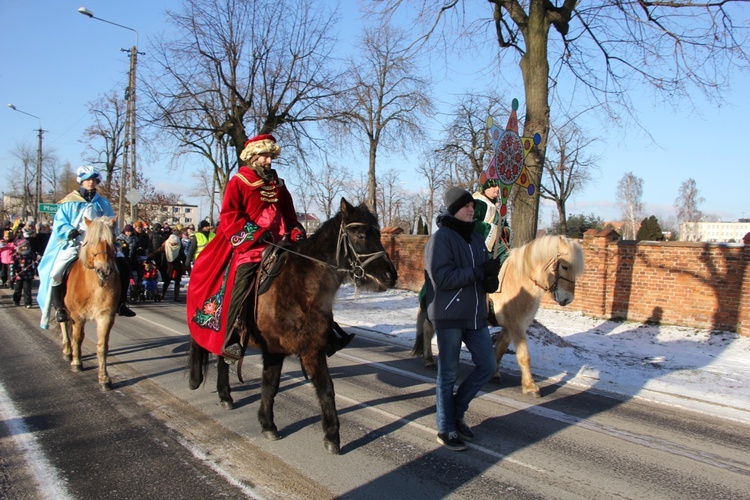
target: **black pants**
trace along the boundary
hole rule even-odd
[[[130,267],[128,263],[126,258],[122,257],[116,257],[116,265],[120,276],[121,290],[119,304],[120,305],[127,301],[129,284],[130,284]]]
[[[14,288],[13,299],[15,304],[19,304],[21,299],[21,295],[23,291],[24,305],[32,305],[31,282],[33,280],[25,280],[16,280],[14,283]]]
[[[225,346],[240,340],[232,338],[232,342],[228,342],[232,333],[234,323],[241,309],[243,314],[242,318],[249,327],[254,321],[254,310],[252,301],[254,297],[251,294],[245,297],[248,288],[251,284],[259,265],[256,263],[241,264],[236,270],[235,279],[229,304],[226,316],[226,333]],[[247,302],[247,307],[242,308]]]

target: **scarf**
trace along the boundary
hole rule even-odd
[[[165,244],[164,242],[165,254],[168,262],[171,263],[175,261],[178,256],[181,245],[180,239],[176,235],[170,235]]]

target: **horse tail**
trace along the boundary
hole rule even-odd
[[[416,325],[416,333],[415,342],[413,348],[411,352],[412,356],[417,357],[422,357],[424,353],[424,326],[427,319],[424,309],[420,306],[418,313]]]

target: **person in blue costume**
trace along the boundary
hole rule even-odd
[[[77,182],[81,186],[61,200],[53,222],[52,232],[38,269],[40,280],[37,299],[42,314],[40,322],[41,329],[49,329],[50,308],[55,307],[55,320],[59,323],[69,320],[68,311],[64,308],[65,281],[67,270],[77,257],[86,227],[84,218],[91,220],[103,216],[114,216],[115,214],[109,201],[97,193],[97,187],[101,181],[101,174],[91,166],[80,166],[77,170]],[[116,260],[120,278],[126,289],[130,274],[126,259],[119,253]],[[123,316],[135,316],[134,312],[130,310],[125,302],[127,294],[122,292],[118,313]]]

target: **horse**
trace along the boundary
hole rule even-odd
[[[488,303],[488,317],[490,324],[503,327],[495,343],[495,353],[498,369],[496,380],[501,378],[499,371],[501,360],[512,341],[515,347],[517,361],[521,370],[522,394],[530,394],[534,397],[540,397],[540,392],[531,375],[529,354],[526,337],[526,333],[538,310],[542,297],[547,293],[562,307],[574,301],[576,280],[584,271],[584,258],[581,246],[575,241],[563,236],[543,236],[511,251],[499,273],[500,288],[495,292],[487,295]],[[412,352],[413,356],[422,357],[425,367],[434,368],[435,363],[432,351],[432,340],[434,329],[420,303],[416,325],[417,333]]]
[[[285,260],[265,292],[256,297],[256,327],[248,326],[250,345],[262,352],[261,401],[258,416],[263,436],[271,440],[277,440],[281,437],[274,422],[274,400],[279,388],[282,365],[286,356],[293,355],[298,356],[303,369],[312,381],[321,407],[325,449],[334,456],[340,452],[339,420],[336,409],[334,389],[328,367],[326,354],[328,333],[334,326],[332,309],[336,293],[346,278],[350,278],[362,290],[383,291],[394,286],[397,279],[397,272],[382,244],[377,219],[364,204],[355,207],[342,198],[339,212],[308,238],[298,242],[282,254]],[[206,374],[209,352],[191,339],[188,366],[191,390],[199,387]],[[229,386],[229,366],[219,354],[217,365],[217,389],[221,405],[228,410],[234,408]]]
[[[92,220],[83,218],[87,227],[78,257],[71,266],[67,280],[67,289],[64,299],[65,306],[69,313],[70,320],[61,324],[62,338],[62,346],[64,358],[71,362],[71,370],[75,372],[82,371],[81,354],[81,346],[85,336],[84,327],[87,320],[95,320],[97,325],[97,344],[98,380],[101,390],[106,391],[111,389],[111,383],[107,371],[107,360],[110,334],[118,307],[121,289],[119,275],[115,260],[116,256],[114,229],[116,218],[103,216]]]

